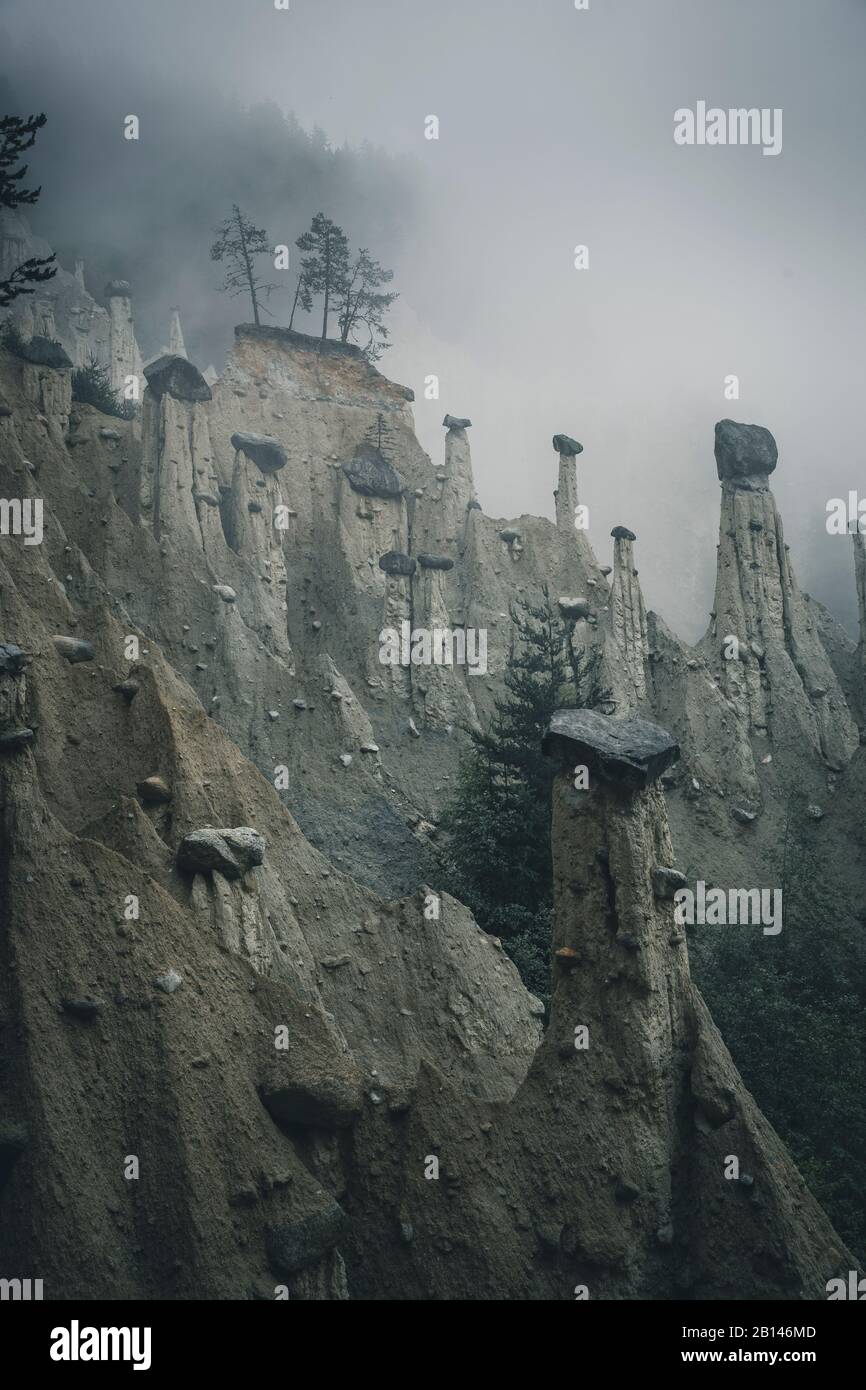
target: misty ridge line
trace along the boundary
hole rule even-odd
[[[222,203],[247,190],[231,181],[240,174],[253,180],[249,211],[274,230],[274,240],[289,242],[320,203],[338,221],[348,222],[347,200],[362,213],[362,223],[353,229],[360,244],[381,245],[383,258],[390,265],[400,258],[392,241],[419,244],[416,202],[421,185],[411,152],[385,156],[381,147],[388,144],[388,131],[368,124],[378,142],[367,164],[361,134],[366,125],[362,110],[355,110],[351,126],[340,127],[340,109],[333,116],[337,133],[346,128],[359,147],[353,152],[330,147],[323,132],[313,125],[314,117],[331,122],[298,91],[291,98],[304,123],[279,108],[279,88],[267,78],[257,85],[239,79],[237,98],[223,95],[231,89],[211,75],[213,102],[206,115],[199,95],[173,82],[163,90],[160,112],[148,111],[146,162],[142,160],[143,148],[135,152],[142,183],[153,181],[160,190],[161,208],[142,208],[128,179],[125,162],[100,132],[101,115],[76,82],[73,96],[71,74],[59,81],[57,118],[68,146],[70,169],[65,175],[58,166],[51,177],[44,175],[45,200],[64,207],[62,218],[54,217],[50,224],[64,240],[61,252],[71,264],[73,245],[88,252],[88,280],[91,272],[90,254],[96,242],[94,279],[130,270],[120,248],[125,245],[134,261],[137,309],[148,354],[155,353],[164,336],[159,323],[166,313],[160,306],[182,301],[192,354],[218,365],[234,324],[210,280],[204,285],[203,257],[191,245],[196,230],[192,214],[206,206],[209,185],[213,208],[207,212],[208,232],[222,212]],[[678,117],[694,117],[694,144],[739,143],[741,123],[750,143],[770,155],[781,141],[781,124],[773,129],[773,111],[735,109],[733,126],[727,109],[723,127],[718,126],[719,109],[707,100],[679,110]],[[818,550],[820,536],[810,546],[792,531],[805,571],[802,576],[808,588],[845,621],[850,633],[854,633],[857,618],[849,594],[848,577],[834,556]],[[653,607],[665,612],[678,631],[695,640],[704,627],[704,609],[709,606],[710,568],[701,576],[706,600],[697,595],[687,604],[655,555],[646,559],[647,595]],[[475,463],[486,492],[493,486],[509,490],[504,498],[490,497],[495,509],[509,516],[525,509],[546,513],[545,503],[520,493],[522,460],[510,457],[505,472],[496,474],[488,460],[494,458],[496,433],[503,434],[504,426],[491,408],[491,426]],[[21,48],[24,106],[46,70],[61,66],[57,58],[46,59],[38,41],[28,59]],[[401,288],[412,311],[420,308],[419,321],[442,330],[425,310],[412,255],[406,261],[411,273],[401,275]],[[91,166],[121,181],[122,194],[109,205],[93,203]],[[277,192],[296,196],[302,212],[299,224],[281,225],[272,210]],[[401,365],[385,374],[409,381],[402,365],[416,348],[409,329],[392,360]],[[175,195],[178,173],[189,163],[195,193],[189,200]],[[309,180],[287,147],[301,130],[304,158],[310,161]],[[491,343],[489,356],[477,367],[479,378],[496,376],[498,351]],[[584,5],[591,13],[576,20],[575,29],[589,30],[604,7]],[[319,158],[324,150],[328,197],[307,196],[311,186],[322,188]],[[453,111],[443,114],[442,138],[445,145],[455,137]],[[115,74],[114,110],[126,111],[120,78]],[[369,219],[391,228],[385,241],[362,224]],[[669,144],[667,108],[653,142]],[[272,26],[274,34],[291,31],[291,18],[282,14]],[[272,303],[280,318],[287,319],[292,301],[290,286],[283,315],[281,297]],[[242,41],[237,57],[256,48],[252,36]],[[429,450],[427,425],[420,412],[419,435]],[[98,52],[100,37],[96,24],[88,36]],[[799,152],[792,143],[785,165],[789,166]],[[121,218],[120,235],[111,239],[112,224]],[[738,167],[755,169],[757,163],[746,158]],[[687,508],[682,508],[679,527],[688,521]],[[169,233],[173,254],[164,256]],[[287,133],[286,148],[281,147],[280,130]],[[345,175],[349,184],[342,191],[338,184]],[[58,165],[57,145],[49,157]],[[49,224],[45,214],[38,215],[45,229]],[[728,95],[714,81],[713,90]],[[736,63],[727,76],[737,77]],[[836,485],[839,491],[847,484],[847,478]],[[754,379],[747,391],[754,398]],[[149,285],[140,271],[146,267]],[[106,86],[113,80],[105,70]],[[796,521],[804,529],[801,512]],[[220,191],[219,207],[213,192]],[[39,154],[40,170],[46,156]],[[158,265],[160,277],[150,272]],[[793,521],[790,503],[786,515]],[[85,154],[93,149],[95,161]],[[747,98],[757,94],[746,88]],[[289,7],[295,16],[300,7]],[[688,446],[682,443],[680,458]]]

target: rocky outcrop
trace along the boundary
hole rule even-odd
[[[611,533],[614,540],[614,558],[610,605],[610,617],[613,633],[623,655],[623,660],[634,690],[634,701],[638,706],[645,701],[647,694],[647,666],[649,647],[646,610],[634,562],[633,547],[636,535],[625,527],[616,526]]]
[[[711,626],[702,646],[708,662],[741,721],[753,735],[767,739],[778,748],[800,757],[804,745],[837,771],[846,765],[858,744],[857,731],[818,632],[817,625],[798,588],[784,539],[782,524],[767,479],[776,462],[776,450],[771,434],[761,427],[722,421],[716,428],[716,462],[723,491],[714,611]]]
[[[284,468],[287,462],[286,452],[280,441],[269,436],[243,432],[232,434],[231,443],[234,449],[243,453],[266,475]]]
[[[85,367],[92,358],[109,369],[112,388],[121,391],[127,376],[141,374],[141,360],[135,338],[129,285],[123,281],[110,282],[105,291],[107,308],[103,308],[86,289],[83,262],[77,261],[73,273],[59,265],[55,277],[36,287],[33,294],[20,297],[13,305],[12,313],[24,339],[39,335],[59,340],[74,367]],[[29,257],[47,257],[52,250],[45,241],[33,235],[25,218],[17,211],[3,210],[0,214],[0,275],[5,276]]]
[[[657,777],[677,750],[665,732],[642,721],[610,721],[594,735],[583,723],[572,740],[565,729],[574,712],[562,712],[551,727],[549,749],[559,765],[553,793],[553,844],[556,911],[554,946],[575,953],[554,969],[550,1024],[526,1081],[502,1124],[501,1152],[527,1152],[527,1178],[520,1204],[543,1215],[519,1242],[521,1256],[536,1272],[522,1283],[523,1296],[569,1298],[581,1284],[591,1297],[696,1298],[823,1297],[826,1277],[848,1257],[769,1125],[757,1111],[689,978],[686,944],[667,897],[654,894],[659,867],[672,866],[673,854]],[[575,790],[573,767],[583,760],[592,765],[588,790]],[[741,1182],[731,1177],[730,1155],[737,1157]],[[623,751],[610,758],[611,739]]]
[[[143,370],[141,357],[135,337],[131,290],[129,283],[123,280],[113,280],[106,285],[104,293],[109,320],[109,370],[112,389],[122,396],[132,378],[140,382]]]
[[[211,400],[212,392],[200,372],[186,357],[175,354],[165,354],[150,362],[144,369],[144,374],[151,392],[158,400],[168,394],[177,401],[193,403]]]
[[[699,831],[705,798],[732,820],[722,781],[744,741],[740,716],[710,664],[648,615],[647,702],[669,701],[676,738],[575,710],[551,729],[551,750],[564,759],[556,790],[557,912],[551,1022],[538,1052],[544,1006],[525,991],[507,955],[438,884],[436,818],[454,780],[465,735],[501,691],[513,600],[559,594],[573,645],[601,653],[622,712],[637,699],[612,623],[613,592],[584,535],[539,517],[489,518],[474,502],[466,420],[448,417],[444,464],[427,458],[414,436],[407,394],[353,353],[280,331],[243,329],[209,400],[179,356],[144,395],[143,433],[82,406],[73,446],[40,421],[18,363],[0,355],[10,416],[0,420],[5,495],[30,457],[46,502],[46,545],[0,547],[0,733],[29,732],[0,758],[0,824],[4,902],[0,1009],[17,1020],[8,1117],[30,1137],[10,1168],[0,1221],[3,1267],[40,1268],[51,1286],[93,1297],[268,1297],[284,1282],[292,1298],[569,1298],[580,1281],[596,1296],[795,1296],[814,1289],[829,1230],[745,1092],[692,987],[669,892],[691,860],[671,849],[657,777],[670,783],[680,851],[712,865]],[[380,661],[380,633],[416,629],[484,629],[490,646],[487,675],[444,663],[391,668]],[[386,440],[402,489],[385,497],[356,490],[344,466],[374,431]],[[758,1200],[720,1178],[719,1153],[740,1153]],[[142,1160],[142,1184],[117,1198],[119,1164],[130,1151]],[[232,441],[266,439],[284,465],[270,471]],[[763,818],[715,837],[721,853],[761,835]],[[51,645],[55,633],[91,646],[92,660],[68,662]],[[393,553],[419,566],[411,576],[383,572],[378,558]],[[575,764],[589,768],[589,792],[574,789]],[[563,439],[560,457],[574,470],[576,440]],[[428,1155],[442,1160],[437,1183],[424,1176]],[[100,1004],[85,1017],[59,1001]]]
[[[180,869],[193,874],[219,871],[225,878],[236,878],[263,863],[265,850],[264,838],[257,831],[249,827],[219,830],[209,827],[186,834],[178,849],[177,862]]]

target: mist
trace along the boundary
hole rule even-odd
[[[393,346],[378,366],[415,390],[418,433],[436,462],[442,457],[442,414],[468,415],[479,500],[492,515],[552,514],[556,459],[549,440],[561,430],[582,440],[578,488],[591,513],[591,537],[602,564],[609,558],[611,525],[631,527],[646,600],[686,639],[699,636],[711,607],[718,511],[712,425],[724,415],[770,427],[781,459],[773,480],[798,578],[853,631],[856,616],[850,539],[826,534],[826,502],[866,488],[859,415],[864,309],[862,148],[866,111],[860,59],[866,40],[866,6],[856,0],[593,0],[580,12],[570,0],[436,0],[292,0],[286,12],[266,0],[147,0],[77,0],[73,7],[9,0],[0,4],[0,105],[11,111],[45,110],[50,120],[31,157],[32,178],[44,187],[31,221],[67,263],[83,255],[92,294],[112,275],[132,281],[139,338],[147,354],[164,341],[170,306],[178,304],[191,357],[220,368],[247,307],[222,295],[208,251],[216,224],[237,200],[274,242],[291,244],[320,207],[394,271]],[[756,146],[677,146],[673,113],[703,100],[710,106],[783,109],[783,150],[770,159]],[[269,303],[277,322],[287,322],[294,280]],[[133,112],[141,121],[140,141],[123,140],[123,118]],[[589,269],[574,269],[575,246],[588,247]],[[439,377],[440,399],[424,400],[424,382]],[[725,378],[739,377],[739,400],[725,399]],[[439,139],[424,138],[429,115],[439,118]]]

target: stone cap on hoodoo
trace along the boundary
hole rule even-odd
[[[43,335],[36,335],[23,344],[18,351],[21,357],[28,362],[35,365],[58,369],[68,369],[74,365],[59,341]]]
[[[376,446],[363,440],[356,448],[351,462],[342,464],[342,470],[354,491],[366,496],[388,499],[399,497],[404,489],[404,483],[399,474]]]
[[[612,718],[587,709],[566,709],[555,712],[542,744],[542,753],[569,765],[582,764],[605,781],[636,788],[647,786],[658,778],[679,756],[679,745],[662,727],[640,718]]]
[[[577,441],[566,434],[555,434],[552,440],[552,444],[555,451],[561,455],[570,456],[576,456],[583,452],[583,446]]]
[[[637,540],[636,534],[626,527],[618,525],[611,529],[611,535],[613,539],[623,539],[633,542]]]
[[[190,402],[203,402],[212,400],[212,392],[198,368],[186,358],[176,354],[164,354],[144,367],[144,375],[151,391],[158,399],[167,393],[178,400]]]
[[[771,473],[777,467],[778,451],[775,439],[769,430],[762,426],[739,423],[729,419],[724,419],[715,425],[715,457],[719,480],[733,480]]]
[[[449,429],[465,429],[471,427],[472,422],[469,418],[459,417],[455,417],[447,413],[442,422],[445,427]]]
[[[285,467],[287,460],[286,450],[278,440],[270,436],[248,432],[237,432],[231,436],[231,445],[235,450],[243,453],[265,474],[273,473]]]

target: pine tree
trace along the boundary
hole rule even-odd
[[[295,314],[298,307],[308,314],[312,309],[312,295],[308,286],[303,269],[298,275],[288,328],[292,331]]]
[[[348,268],[349,260],[348,241],[342,229],[330,219],[320,212],[313,217],[310,228],[297,239],[295,244],[303,252],[307,253],[302,261],[302,272],[305,285],[311,295],[324,295],[323,319],[321,337],[326,340],[331,309],[345,293],[349,272]]]
[[[340,340],[345,343],[361,330],[367,331],[367,341],[362,350],[369,361],[376,361],[388,345],[389,333],[383,322],[386,313],[398,296],[395,292],[381,292],[381,285],[390,283],[394,273],[383,268],[379,262],[373,259],[367,249],[362,248],[347,272],[339,309]]]
[[[133,419],[136,412],[134,403],[121,400],[112,388],[108,369],[99,363],[92,353],[86,365],[74,370],[72,374],[72,400],[92,405],[104,414],[125,419]]]
[[[25,189],[20,186],[27,174],[28,165],[18,163],[22,153],[33,146],[38,132],[46,123],[46,115],[42,114],[25,118],[8,115],[0,119],[0,207],[9,209],[36,204],[42,188]],[[33,286],[46,282],[57,274],[55,256],[31,257],[14,268],[8,278],[0,280],[0,308],[8,307],[18,297],[34,293]]]
[[[375,448],[381,456],[391,462],[394,447],[393,438],[394,432],[392,428],[387,422],[382,412],[378,412],[375,422],[364,432],[364,437],[368,444]]]
[[[467,903],[482,928],[502,938],[529,988],[543,997],[548,994],[553,888],[550,842],[553,768],[541,751],[541,742],[556,709],[597,703],[605,695],[598,687],[597,659],[582,649],[573,650],[570,631],[544,587],[540,604],[525,600],[511,606],[514,639],[504,678],[505,694],[494,701],[494,713],[487,729],[470,731],[471,747],[459,773],[455,796],[443,814],[449,891]]]
[[[210,256],[212,260],[228,263],[222,289],[232,295],[246,293],[250,294],[255,325],[260,325],[260,295],[268,296],[278,285],[264,283],[255,273],[254,258],[270,251],[267,235],[264,229],[258,228],[242,214],[239,206],[234,204],[230,215],[217,230],[217,239],[211,247]]]

